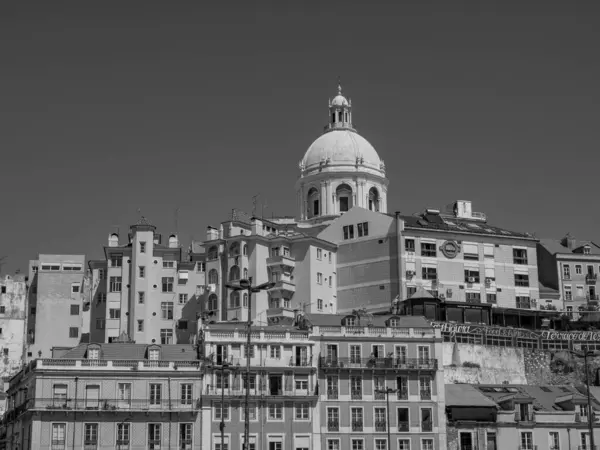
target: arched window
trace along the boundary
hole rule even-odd
[[[313,187],[308,192],[307,200],[308,206],[308,210],[307,212],[308,218],[315,217],[320,215],[320,196],[317,189]]]
[[[248,279],[248,270],[249,269],[245,268],[243,270],[243,279]]]
[[[249,294],[245,293],[243,295],[243,307],[248,307],[248,295]]]
[[[209,271],[208,278],[208,283],[211,284],[218,284],[219,280],[219,278],[218,273],[216,269],[212,269]]]
[[[230,249],[230,256],[238,256],[240,252],[240,247],[238,242],[235,242],[231,244]]]
[[[352,206],[352,189],[348,184],[343,183],[338,186],[336,190],[336,197],[338,205],[338,212],[345,212],[349,210]]]
[[[213,260],[218,258],[218,248],[215,246],[213,246],[209,248],[207,256],[208,260]]]
[[[237,291],[233,291],[230,295],[230,307],[232,308],[236,308],[240,307],[240,293]]]
[[[380,197],[377,188],[373,187],[369,190],[369,194],[368,201],[369,210],[374,211],[379,211]]]
[[[217,294],[212,294],[208,297],[207,306],[207,310],[212,311],[217,310],[218,308],[218,299],[216,295]]]
[[[243,249],[243,255],[246,256],[248,255],[248,245],[246,244],[244,244]]]
[[[240,270],[238,266],[235,265],[231,267],[229,272],[229,276],[228,280],[230,281],[235,280],[239,280],[240,278]]]

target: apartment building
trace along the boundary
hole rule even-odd
[[[74,448],[124,450],[146,449],[151,450],[169,448],[190,450],[198,447],[201,439],[200,401],[202,378],[201,364],[196,347],[188,345],[95,344],[81,344],[58,357],[35,359],[9,381],[9,407],[1,423],[6,431],[6,449],[11,450],[65,450]]]
[[[206,289],[203,264],[184,260],[177,236],[169,236],[167,245],[162,245],[162,237],[147,219],[143,218],[136,224],[131,226],[127,242],[122,245],[116,232],[109,236],[108,245],[104,247],[105,259],[100,261],[89,261],[91,277],[90,342],[114,342],[123,332],[136,343],[159,344],[164,345],[189,343],[195,338],[197,318],[202,311]]]
[[[89,301],[89,284],[86,276],[84,255],[66,255],[40,254],[38,258],[29,262],[27,320],[27,337],[26,356],[27,360],[43,357],[51,357],[53,347],[71,348],[79,344],[84,339],[83,319],[82,321],[84,304]]]
[[[318,353],[319,403],[315,418],[320,417],[315,434],[315,448],[331,450],[351,449],[356,450],[431,450],[446,449],[444,377],[442,363],[442,341],[440,332],[422,317],[398,316],[373,316],[361,310],[345,315],[306,314],[299,318],[299,326],[310,330],[311,339],[315,341],[315,353]]]
[[[304,231],[285,221],[272,221],[251,216],[234,209],[231,219],[222,223],[219,229],[208,227],[206,241],[192,243],[190,250],[190,260],[204,265],[207,275],[207,295],[205,309],[216,321],[235,320],[248,320],[248,298],[246,293],[231,289],[226,285],[236,285],[242,279],[252,279],[253,286],[274,281],[274,286],[266,291],[258,292],[253,295],[251,316],[263,324],[285,321],[291,323],[295,308],[310,312],[324,312],[331,313],[337,311],[336,284],[336,246]]]
[[[4,377],[12,375],[14,372],[19,370],[24,360],[27,293],[26,276],[19,274],[14,275],[7,275],[0,277],[0,376]]]
[[[591,241],[580,241],[568,234],[560,240],[542,239],[538,245],[538,264],[540,272],[540,280],[544,285],[559,291],[564,305],[564,310],[578,317],[578,312],[582,310],[592,310],[597,308],[600,293],[597,284],[598,273],[600,273],[600,247]]]
[[[317,442],[313,441],[314,431],[320,422],[316,407],[318,396],[317,388],[315,343],[309,339],[309,332],[293,326],[269,326],[252,328],[251,345],[247,348],[247,329],[244,323],[229,322],[204,325],[202,329],[203,339],[200,343],[204,350],[207,362],[204,379],[203,409],[204,427],[203,448],[213,450],[242,449],[244,444],[245,406],[245,386],[249,387],[250,402],[248,406],[249,424],[249,435],[248,450],[299,450],[320,448]],[[250,358],[250,373],[247,377],[247,358]],[[221,421],[225,425],[221,436]]]
[[[523,450],[591,450],[587,418],[588,405],[585,391],[580,391],[572,386],[491,385],[451,384],[446,386],[448,449],[455,450],[471,450],[476,448],[480,450],[518,449]],[[592,399],[594,412],[600,410],[600,403]],[[600,432],[594,430],[595,442],[600,442]]]

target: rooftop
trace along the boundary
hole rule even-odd
[[[168,361],[192,361],[198,359],[196,350],[193,345],[189,344],[157,345],[135,344],[129,343],[101,343],[97,344],[81,344],[64,353],[58,359],[83,359],[87,358],[87,350],[91,346],[100,348],[99,357],[100,360],[140,360],[147,359],[147,350],[151,347],[160,349],[159,360]]]
[[[446,402],[446,406],[467,407],[497,407],[496,403],[483,394],[473,386],[469,384],[446,384],[445,388]]]

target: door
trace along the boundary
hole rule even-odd
[[[331,364],[337,364],[338,356],[338,349],[337,345],[328,344],[327,347],[327,362]]]
[[[282,375],[270,375],[269,378],[269,385],[270,395],[280,395],[282,394],[283,384]]]
[[[487,450],[497,450],[496,437],[496,433],[491,433],[489,432],[488,431],[486,441],[487,439]]]
[[[303,346],[300,346],[296,347],[296,366],[308,366],[307,347]]]
[[[372,356],[377,359],[386,357],[385,356],[384,345],[373,345],[372,348]]]
[[[473,445],[472,434],[469,432],[461,432],[460,435],[460,450],[473,450]]]
[[[216,364],[221,365],[227,361],[227,346],[223,345],[217,345],[216,352]]]

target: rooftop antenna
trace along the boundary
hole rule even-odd
[[[178,235],[178,216],[180,208],[178,206],[175,210],[174,215],[175,230],[175,234]]]
[[[264,209],[268,208],[268,204],[265,200],[264,203],[261,203],[261,218],[265,217],[264,216]]]
[[[255,217],[256,215],[257,200],[260,196],[260,193],[257,194],[252,197],[253,208],[252,211],[252,216]]]

